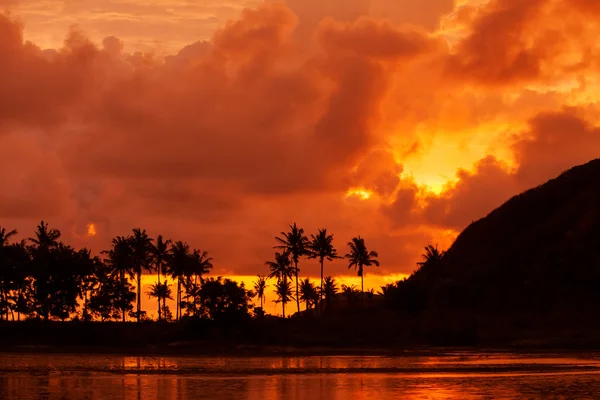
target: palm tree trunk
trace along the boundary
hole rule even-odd
[[[88,307],[88,293],[87,289],[85,290],[84,291],[84,308],[83,312],[84,318],[87,314]]]
[[[364,308],[364,270],[361,274],[361,308]]]
[[[260,299],[261,303],[261,310],[262,308],[264,312],[263,303],[263,297],[262,295]]]
[[[163,297],[163,308],[166,312],[166,300],[167,296]],[[166,276],[165,281],[165,285],[167,288],[168,284],[168,279]],[[166,315],[164,315],[163,316],[166,320]]]
[[[121,290],[123,290],[125,286],[125,284],[124,286],[125,280],[124,271],[122,270],[120,271],[121,287],[122,285]],[[122,322],[125,323],[126,321],[125,308],[125,304],[122,304]],[[124,296],[124,293],[121,293],[121,294],[122,300]]]
[[[285,320],[285,302],[282,301],[282,315]]]
[[[18,289],[18,295],[17,299],[18,303],[17,306],[17,320],[20,321],[20,310],[21,298],[21,294],[22,290],[20,286]]]
[[[177,305],[176,320],[179,321],[181,314],[181,310],[180,306],[181,302],[181,279],[182,278],[178,277],[178,281],[177,286],[178,284],[177,291]]]
[[[324,271],[324,260],[321,256],[320,262],[321,266],[321,279],[319,297],[320,309],[320,313],[318,314],[322,315],[323,309],[323,291]]]
[[[298,264],[299,263],[295,262],[295,270],[296,288],[296,297],[297,307],[297,311],[300,312],[299,292],[299,289]]]
[[[197,298],[198,297],[194,296],[194,309],[193,307],[194,312],[194,316],[197,316],[198,312],[197,307]],[[195,288],[194,286],[195,295],[197,295],[198,291],[198,275],[195,275]]]
[[[159,288],[161,284],[160,279],[161,271],[160,264],[157,264],[157,284]],[[162,320],[161,319],[161,306],[160,297],[161,296],[157,297],[158,303],[158,321]]]
[[[137,322],[140,323],[141,319],[140,313],[141,307],[141,269],[139,270],[137,274],[138,287],[137,288]]]

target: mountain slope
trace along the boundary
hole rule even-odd
[[[600,196],[600,158],[577,167],[542,185],[514,197],[484,218],[473,223],[463,231],[448,251],[442,263],[435,268],[421,271],[415,282],[427,295],[430,308],[438,310],[468,310],[489,315],[558,315],[559,309],[568,314],[581,316],[600,311]]]

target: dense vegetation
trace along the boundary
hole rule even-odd
[[[112,240],[112,247],[95,257],[86,249],[77,250],[62,242],[60,232],[42,221],[31,238],[15,243],[10,242],[17,232],[0,228],[0,317],[6,321],[19,321],[23,319],[62,320],[68,319],[109,321],[114,320],[126,321],[128,316],[140,322],[149,319],[141,306],[142,288],[142,274],[156,274],[156,281],[145,295],[156,299],[158,321],[179,321],[183,317],[215,320],[248,318],[253,307],[251,298],[256,297],[260,305],[254,311],[255,316],[264,316],[263,305],[266,287],[266,278],[259,275],[254,291],[248,289],[241,283],[219,277],[207,277],[213,266],[213,260],[207,253],[191,248],[186,242],[166,240],[160,234],[156,239],[149,237],[145,230],[135,228],[129,236],[118,236]],[[275,260],[266,263],[270,271],[268,278],[276,278],[275,293],[285,318],[286,303],[296,300],[298,313],[302,301],[307,309],[312,308],[323,298],[335,295],[337,288],[333,278],[323,279],[324,261],[339,258],[333,245],[333,236],[322,229],[309,240],[302,229],[294,224],[277,239]],[[356,237],[349,244],[349,252],[346,256],[350,267],[355,267],[362,278],[365,266],[378,265],[376,252],[367,250],[364,239]],[[321,284],[318,288],[309,278],[300,281],[298,264],[302,257],[319,259],[321,266]],[[176,305],[175,316],[165,300],[174,300]],[[295,277],[295,290],[291,285]]]

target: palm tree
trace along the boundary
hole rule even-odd
[[[9,231],[2,227],[0,227],[0,247],[3,247],[8,245],[9,243],[9,239],[14,236],[18,233],[17,230],[13,230]]]
[[[311,303],[313,303],[318,297],[317,289],[314,284],[308,277],[300,282],[300,299],[305,302],[307,311],[310,307]]]
[[[137,283],[137,310],[136,314],[138,324],[141,320],[141,276],[144,269],[151,271],[152,269],[152,243],[153,239],[148,236],[145,230],[138,228],[133,229],[133,234],[130,238]]]
[[[329,276],[325,278],[324,283],[323,294],[327,303],[327,309],[330,309],[332,299],[334,298],[338,291],[336,280]]]
[[[98,256],[91,257],[91,250],[84,248],[75,253],[77,264],[77,272],[79,276],[80,292],[79,294],[83,301],[83,305],[82,316],[84,320],[91,320],[91,315],[89,312],[89,300],[88,295],[96,289],[99,283],[98,283],[96,271],[101,262]]]
[[[353,307],[358,296],[358,289],[353,285],[348,286],[346,285],[342,285],[342,293],[346,298],[347,305],[349,309],[350,308]]]
[[[311,239],[308,245],[309,252],[308,253],[308,258],[318,258],[320,262],[321,272],[321,278],[319,295],[320,309],[322,314],[322,309],[324,274],[324,260],[332,261],[333,259],[340,258],[337,254],[337,252],[333,245],[333,234],[328,234],[326,229],[319,229],[317,236],[311,234]]]
[[[298,264],[299,258],[307,254],[308,239],[304,234],[304,230],[298,227],[296,223],[290,226],[290,232],[281,232],[282,238],[278,237],[274,238],[281,244],[273,247],[276,249],[280,249],[286,252],[291,258],[294,264],[294,270],[296,282],[296,299],[298,312],[300,311],[299,298],[298,296],[299,292],[299,271]]]
[[[61,232],[56,229],[48,229],[48,223],[46,223],[42,220],[38,226],[35,232],[35,237],[30,237],[29,239],[38,249],[42,249],[47,250],[52,247],[54,247],[58,244],[58,240],[61,236]]]
[[[177,280],[176,307],[176,320],[179,320],[181,312],[181,286],[182,280],[185,275],[191,258],[190,247],[186,242],[178,241],[171,245],[170,254],[168,259],[167,270],[168,274],[175,280]]]
[[[188,314],[191,308],[195,316],[197,313],[197,305],[200,304],[200,299],[198,299],[199,291],[200,287],[198,283],[198,277],[202,283],[203,281],[203,276],[209,273],[213,266],[212,262],[213,260],[206,251],[202,252],[200,250],[194,249],[192,254],[189,257],[189,262],[188,262],[184,272],[185,277],[184,286],[186,290],[186,306],[187,304],[186,314]],[[193,297],[194,302],[190,303],[190,297]]]
[[[374,251],[368,251],[363,238],[359,236],[354,238],[348,244],[351,252],[345,255],[349,262],[348,269],[353,267],[357,270],[358,274],[361,278],[361,302],[364,307],[364,267],[375,265],[375,266],[379,267],[380,263],[376,258],[378,257],[378,253]]]
[[[12,289],[17,292],[12,297],[12,310],[17,311],[17,319],[21,321],[21,314],[29,314],[31,307],[32,286],[31,253],[30,249],[23,240],[19,242],[7,245],[8,240],[5,239],[4,246],[0,246],[1,257],[0,264],[1,268],[3,263],[5,268],[9,268],[9,271]],[[8,235],[4,235],[6,239]]]
[[[208,274],[213,267],[212,263],[213,259],[212,257],[208,257],[208,252],[194,249],[190,259],[191,263],[190,269],[191,273],[197,277],[203,278],[201,276]]]
[[[255,296],[259,298],[260,304],[260,308],[264,310],[263,305],[263,300],[266,301],[265,291],[266,289],[267,281],[266,283],[266,278],[261,276],[262,275],[258,275],[258,279],[257,280],[254,284]]]
[[[284,279],[280,279],[276,284],[274,293],[278,296],[276,300],[273,301],[276,303],[282,303],[282,315],[285,319],[285,304],[293,300],[293,296],[292,292],[291,283]]]
[[[166,309],[166,299],[173,300],[172,296],[172,292],[170,286],[167,282],[162,283],[158,283],[151,285],[149,290],[145,293],[151,298],[157,298],[159,307],[161,303],[161,299],[163,300],[163,304],[165,304],[165,311]],[[160,307],[159,312],[160,314]],[[160,316],[159,319],[160,321]]]
[[[168,258],[170,251],[169,245],[171,244],[171,240],[164,240],[162,235],[158,235],[157,239],[155,244],[152,244],[151,251],[152,256],[154,265],[157,272],[157,285],[161,285],[161,275],[163,275],[166,262]],[[160,303],[161,297],[157,297],[158,303],[158,320],[161,320],[161,305]],[[166,304],[163,304],[163,307],[166,307]],[[165,299],[163,296],[163,302]]]
[[[265,262],[265,265],[269,266],[271,271],[267,278],[276,278],[279,280],[284,280],[291,279],[293,275],[293,271],[289,257],[287,253],[283,253],[275,252],[275,261],[269,261]]]
[[[17,234],[17,230],[6,231],[5,228],[0,227],[0,301],[0,308],[6,308],[6,318],[8,321],[8,312],[9,308],[8,301],[9,293],[11,289],[9,283],[11,280],[11,272],[7,262],[9,258],[2,250],[9,245],[9,239],[13,236]],[[2,317],[0,314],[0,321]]]
[[[126,311],[130,305],[126,291],[129,286],[127,279],[127,275],[130,278],[134,278],[135,274],[135,269],[133,253],[131,242],[131,237],[118,236],[112,239],[112,250],[102,252],[108,256],[106,261],[110,268],[113,274],[117,274],[119,277],[119,283],[118,288],[120,292],[116,295],[123,301],[117,301],[119,302],[122,315],[122,322],[125,322],[126,318]]]
[[[421,255],[424,261],[418,262],[419,267],[427,266],[431,266],[435,267],[439,264],[445,255],[445,251],[438,250],[437,243],[435,247],[431,245],[425,246],[425,253]]]
[[[5,310],[6,314],[6,319],[8,322],[9,316],[9,310],[12,310],[9,303],[9,295],[12,288],[12,283],[14,283],[14,269],[12,264],[11,266],[11,260],[9,246],[9,238],[17,234],[16,230],[9,231],[7,232],[5,228],[0,228],[0,320],[2,319],[2,315]]]
[[[59,230],[48,228],[48,224],[42,220],[36,229],[34,237],[28,238],[33,244],[32,258],[33,296],[37,304],[37,311],[38,315],[43,314],[44,319],[48,320],[50,315],[51,285],[51,278],[53,263],[57,260],[53,260],[54,255],[50,252],[59,248],[59,240],[61,234]]]

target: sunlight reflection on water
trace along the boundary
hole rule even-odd
[[[176,400],[199,399],[298,400],[387,399],[430,400],[453,399],[536,399],[557,398],[595,399],[600,391],[600,364],[597,355],[561,356],[557,355],[529,356],[502,354],[492,355],[471,353],[442,357],[258,357],[254,358],[228,357],[144,357],[84,355],[0,354],[0,399],[11,400],[55,399],[90,400],[113,399]]]

